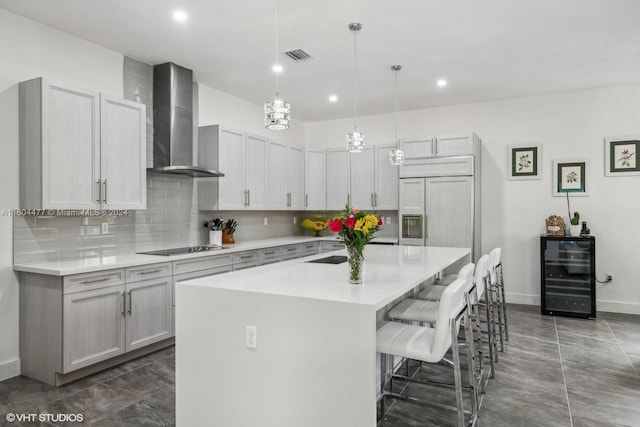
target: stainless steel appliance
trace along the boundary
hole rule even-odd
[[[167,256],[201,252],[214,251],[225,249],[224,247],[220,246],[202,245],[197,246],[185,247],[177,248],[173,248],[142,252],[138,252],[138,254]]]

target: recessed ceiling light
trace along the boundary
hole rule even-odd
[[[277,64],[273,66],[272,69],[274,72],[279,73],[283,71],[283,67],[281,65]]]
[[[337,102],[338,98],[337,95],[330,95],[328,99],[330,100],[328,101],[335,103],[333,102]]]
[[[447,85],[447,81],[443,79],[441,79],[437,81],[437,86],[442,87],[446,86]]]
[[[173,17],[176,21],[180,22],[184,22],[186,21],[188,16],[185,11],[177,10],[173,12]]]

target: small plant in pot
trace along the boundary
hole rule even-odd
[[[564,194],[566,194],[567,200],[568,213],[569,215],[570,225],[569,229],[570,231],[570,235],[576,237],[580,235],[580,216],[578,212],[576,211],[575,210],[572,218],[571,213],[569,202],[569,196],[568,192]]]

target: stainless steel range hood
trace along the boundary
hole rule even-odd
[[[204,167],[194,166],[193,151],[193,71],[172,63],[166,63],[154,66],[153,79],[153,116],[154,120],[153,165],[152,170],[157,172],[187,175],[195,177],[223,177],[223,173]]]

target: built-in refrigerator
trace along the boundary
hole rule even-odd
[[[472,249],[472,258],[474,262],[481,255],[480,222],[480,139],[473,133],[467,137],[467,150],[465,155],[452,155],[409,157],[400,168],[399,205],[399,241],[401,245],[452,247],[466,247]]]

